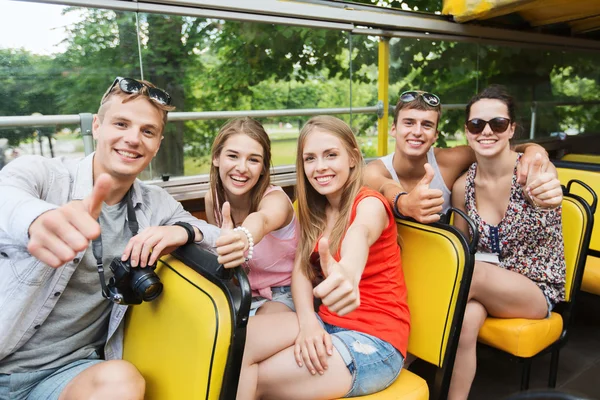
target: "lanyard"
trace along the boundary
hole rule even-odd
[[[101,234],[99,237],[93,240],[92,245],[93,254],[96,260],[98,272],[102,288],[103,297],[110,298],[110,294],[105,282],[103,262],[102,258],[103,252]],[[129,190],[126,195],[127,207],[128,225],[133,237],[137,235],[139,227],[133,205],[132,199],[133,185]]]

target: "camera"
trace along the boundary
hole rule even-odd
[[[116,256],[110,264],[110,268],[114,275],[110,280],[107,288],[109,296],[106,296],[117,304],[140,304],[144,301],[151,301],[158,297],[162,292],[163,286],[155,272],[156,265],[150,265],[144,268],[131,266],[130,261],[122,261]]]

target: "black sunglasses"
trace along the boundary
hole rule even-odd
[[[105,94],[103,98],[105,98],[113,89],[118,83],[119,87],[124,93],[131,94],[139,93],[146,86],[148,97],[151,99],[163,105],[167,106],[171,104],[171,96],[165,91],[161,89],[157,88],[151,87],[137,80],[130,78],[117,77],[109,88]]]
[[[405,91],[400,96],[400,100],[405,103],[414,101],[420,97],[422,97],[425,103],[433,107],[437,107],[440,106],[441,102],[440,98],[436,95],[431,93],[418,91]]]
[[[485,128],[488,123],[491,129],[494,133],[502,133],[506,131],[511,123],[510,119],[502,117],[497,117],[488,121],[481,119],[476,118],[471,120],[467,121],[466,126],[469,132],[473,134],[480,134]]]

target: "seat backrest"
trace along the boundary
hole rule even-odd
[[[401,248],[402,262],[408,295],[408,303],[411,315],[411,327],[408,351],[418,357],[438,367],[436,382],[437,388],[431,388],[432,398],[444,397],[447,392],[462,323],[474,261],[465,239],[454,227],[442,224],[425,225],[407,220],[397,220],[398,242]]]
[[[575,179],[583,182],[589,186],[596,194],[600,194],[600,165],[586,164],[570,162],[555,162],[557,169],[559,179],[561,183],[566,186],[570,181]],[[570,192],[583,198],[589,205],[593,205],[593,197],[588,190],[578,185],[573,185]],[[589,248],[595,252],[600,253],[600,224],[593,229]],[[594,217],[600,217],[597,207],[594,211]]]
[[[125,324],[124,359],[134,363],[146,380],[146,399],[226,399],[235,397],[245,338],[245,321],[239,321],[235,312],[240,308],[240,293],[235,294],[236,289],[231,283],[213,276],[210,270],[204,270],[200,265],[216,263],[216,257],[192,245],[187,245],[187,251],[179,251],[184,257],[165,256],[159,261],[156,271],[164,286],[162,295],[154,301],[130,307]],[[249,308],[250,297],[248,284],[246,300]],[[243,324],[243,333],[237,328]]]
[[[562,225],[564,245],[566,272],[565,297],[565,301],[570,302],[574,293],[579,290],[581,283],[587,250],[586,242],[589,243],[591,217],[591,213],[586,203],[580,197],[570,194],[565,194],[563,198],[562,209]]]
[[[561,161],[567,161],[585,163],[600,164],[600,155],[588,154],[579,154],[569,153],[571,154],[567,154],[561,158]]]

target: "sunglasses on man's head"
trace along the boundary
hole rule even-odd
[[[441,103],[441,101],[437,95],[430,93],[426,92],[414,91],[405,91],[400,96],[400,100],[405,103],[408,103],[414,101],[420,97],[422,97],[426,104],[433,107],[438,107]]]
[[[507,118],[501,117],[497,117],[488,121],[481,119],[477,118],[469,120],[466,124],[468,131],[472,134],[480,134],[485,128],[489,124],[491,130],[495,133],[501,133],[505,132],[508,128],[510,124],[511,120]]]
[[[151,99],[163,105],[167,106],[171,104],[171,96],[165,91],[161,89],[157,88],[151,87],[137,80],[130,78],[117,77],[109,88],[104,96],[105,97],[110,93],[118,83],[119,87],[124,93],[131,94],[139,93],[146,86],[148,97]]]

